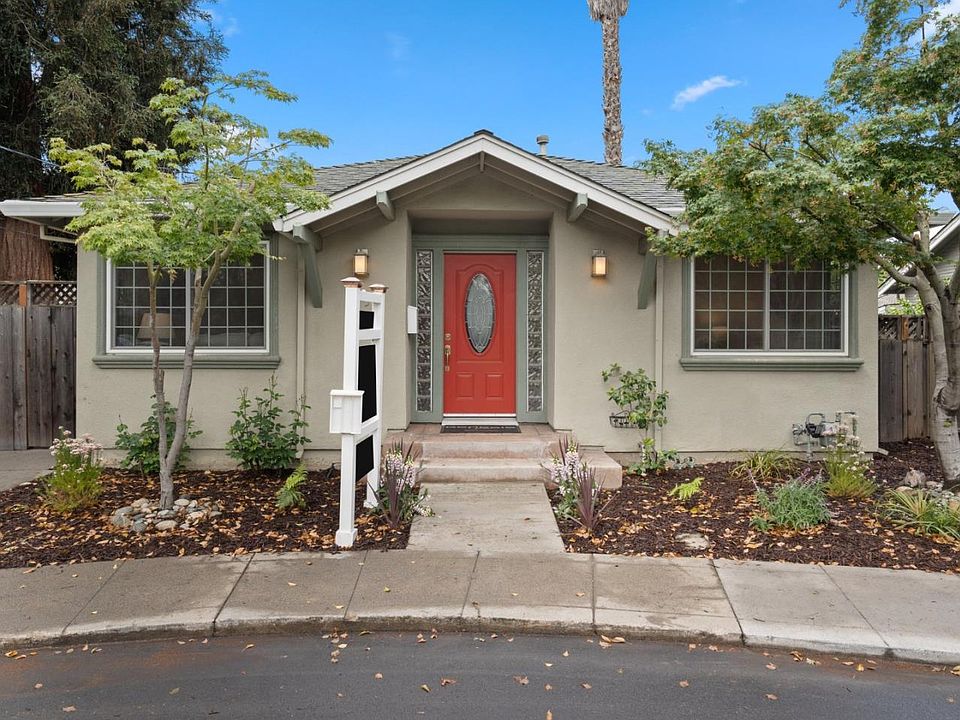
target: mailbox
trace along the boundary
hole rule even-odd
[[[342,434],[359,435],[361,431],[362,417],[362,405],[363,391],[341,390],[330,390],[330,434]]]

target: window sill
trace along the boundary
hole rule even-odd
[[[278,355],[250,354],[238,354],[195,355],[194,359],[194,368],[203,368],[228,369],[235,368],[276,368],[282,360]],[[152,354],[132,354],[112,353],[93,356],[93,363],[97,366],[103,368],[151,368],[153,360]],[[160,364],[161,368],[183,368],[183,356],[167,356],[161,356]]]
[[[763,357],[729,356],[723,357],[689,356],[680,358],[680,365],[686,370],[697,371],[770,371],[774,372],[793,371],[803,371],[852,372],[858,370],[863,364],[863,359],[856,357],[829,356],[809,357]]]

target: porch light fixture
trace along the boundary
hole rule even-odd
[[[607,274],[607,260],[604,250],[597,249],[593,251],[591,266],[591,277],[598,278],[605,278]]]
[[[368,263],[369,257],[368,250],[358,248],[353,258],[353,275],[359,278],[366,277],[369,273]]]

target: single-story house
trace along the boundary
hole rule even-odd
[[[936,268],[939,276],[949,281],[960,261],[960,214],[952,213],[937,213],[930,218],[930,251],[937,259]],[[891,276],[880,285],[878,293],[878,310],[881,314],[887,311],[888,307],[895,306],[902,300],[915,302],[918,294],[914,288],[901,285]]]
[[[228,462],[224,450],[241,386],[259,392],[273,372],[288,402],[303,394],[310,407],[307,460],[318,463],[336,459],[340,437],[328,433],[329,391],[341,385],[344,292],[340,280],[367,264],[366,282],[388,285],[385,334],[384,422],[387,429],[404,429],[415,423],[438,424],[451,417],[497,422],[543,423],[622,459],[637,451],[639,432],[614,426],[600,371],[612,364],[643,369],[669,394],[668,421],[657,438],[658,445],[703,459],[745,450],[793,447],[792,426],[813,413],[857,412],[864,449],[877,449],[877,353],[876,272],[866,265],[841,278],[821,267],[793,268],[787,262],[754,266],[726,257],[690,261],[656,255],[648,249],[647,230],[672,234],[684,199],[659,179],[634,168],[566,158],[521,148],[484,129],[428,154],[316,169],[316,189],[330,196],[329,209],[314,212],[292,211],[265,231],[264,241],[274,259],[262,258],[247,267],[229,267],[215,287],[197,355],[191,414],[202,435],[194,441],[193,462],[213,465]],[[137,426],[148,414],[151,383],[149,335],[141,326],[147,302],[143,273],[134,267],[117,267],[88,251],[78,258],[77,428],[112,446],[118,421]],[[189,288],[182,275],[161,293],[168,388],[176,388]],[[58,227],[82,211],[78,196],[0,202],[3,215]]]

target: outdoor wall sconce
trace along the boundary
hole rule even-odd
[[[366,277],[369,273],[368,265],[369,255],[367,249],[357,249],[353,258],[353,275],[359,278]]]
[[[598,278],[605,278],[607,274],[607,259],[604,251],[598,249],[593,251],[591,267],[591,277]]]

